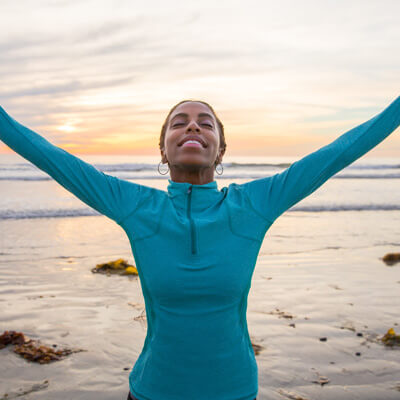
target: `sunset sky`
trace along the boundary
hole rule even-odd
[[[0,0],[0,105],[17,121],[39,133],[53,143],[75,154],[118,154],[157,155],[161,127],[170,108],[183,99],[201,99],[211,104],[224,125],[228,154],[233,155],[259,156],[288,155],[299,156],[325,145],[346,131],[376,115],[400,94],[400,4],[399,0],[329,1],[318,0],[288,1],[174,1],[108,1],[62,0],[56,1]],[[395,156],[400,154],[400,134],[398,130],[372,151],[375,156]],[[8,147],[0,142],[0,153],[13,153]]]

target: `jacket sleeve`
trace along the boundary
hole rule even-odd
[[[397,97],[393,102],[377,115],[365,122],[343,134],[329,144],[313,152],[291,164],[288,168],[281,172],[271,176],[250,181],[241,185],[251,207],[262,217],[270,223],[274,222],[281,214],[313,192],[332,176],[356,160],[376,146],[395,130],[400,124],[400,97]]]
[[[38,134],[22,125],[7,114],[4,109],[0,106],[0,139],[14,151],[45,172],[66,189],[92,208],[120,224],[125,217],[133,212],[138,204],[141,193],[141,185],[117,178],[104,173],[84,161],[51,143]]]

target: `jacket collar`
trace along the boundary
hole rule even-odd
[[[191,187],[191,210],[196,211],[203,211],[216,203],[222,199],[224,193],[218,189],[216,180],[205,184],[193,184],[186,182],[176,182],[168,179],[169,183],[167,187],[168,195],[172,200],[175,206],[181,209],[186,209],[188,205],[189,188]]]

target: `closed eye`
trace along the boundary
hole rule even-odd
[[[214,127],[210,124],[206,124],[208,123],[204,124],[201,125],[204,125],[210,128],[212,128]],[[179,126],[184,124],[182,123],[176,123],[178,124],[174,124],[173,127]]]

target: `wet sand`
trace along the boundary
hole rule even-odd
[[[259,387],[258,400],[303,398],[311,400],[350,399],[400,399],[400,348],[390,349],[373,339],[380,337],[391,327],[400,333],[400,263],[388,268],[380,259],[385,253],[399,251],[400,217],[397,212],[365,212],[288,213],[280,217],[267,233],[260,252],[249,295],[247,317],[250,336],[254,344],[264,346],[256,358],[259,369]],[[142,348],[146,332],[146,320],[142,318],[144,307],[139,278],[135,277],[95,275],[89,270],[97,264],[122,257],[135,264],[126,235],[120,227],[105,217],[89,217],[0,220],[0,329],[22,331],[31,338],[41,340],[44,344],[83,348],[88,351],[70,355],[64,360],[45,365],[30,363],[13,353],[11,347],[0,350],[0,400],[8,393],[8,400],[36,385],[37,390],[19,398],[49,400],[59,399],[90,400],[126,399],[128,388],[128,375]],[[321,376],[330,380],[325,384],[317,383]]]

